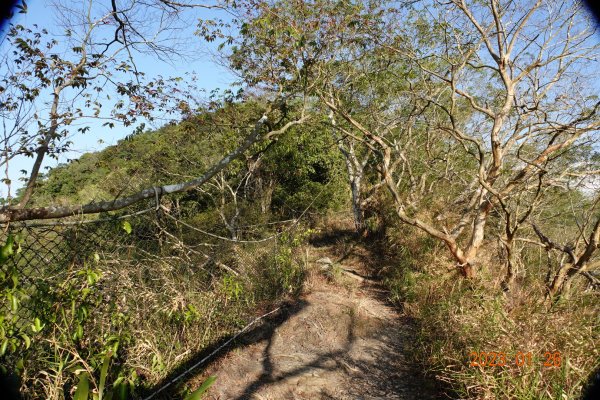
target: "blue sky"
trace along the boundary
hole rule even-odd
[[[218,43],[207,44],[192,34],[195,30],[195,23],[191,23],[180,35],[190,38],[187,44],[189,47],[185,49],[198,55],[185,59],[174,58],[167,63],[148,55],[142,54],[135,55],[136,65],[150,78],[160,75],[164,77],[177,76],[182,76],[186,73],[195,73],[198,78],[197,84],[208,92],[214,89],[227,89],[236,78],[228,71],[214,62],[208,52],[215,50]],[[63,155],[58,161],[53,159],[46,159],[44,166],[52,167],[69,159],[76,158],[85,152],[96,151],[113,144],[132,132],[134,127],[116,127],[110,130],[102,126],[103,121],[92,121],[88,124],[91,129],[85,134],[74,134],[72,151]],[[27,0],[28,10],[27,14],[16,14],[11,23],[29,26],[36,24],[41,27],[46,28],[51,32],[57,28],[57,15],[49,0]],[[13,196],[16,189],[24,185],[18,178],[22,176],[20,170],[30,170],[34,159],[22,157],[11,161],[9,175],[12,182],[11,192]],[[204,18],[209,18],[218,16],[215,12],[208,10],[192,10],[187,13],[196,13]],[[5,197],[8,189],[0,183],[0,197]],[[7,46],[0,46],[0,52],[7,52]],[[197,20],[197,16],[193,14],[189,17],[192,22]],[[74,4],[81,3],[75,0]],[[68,0],[62,2],[68,4]]]

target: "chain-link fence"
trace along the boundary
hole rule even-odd
[[[121,378],[154,383],[162,378],[166,372],[217,338],[229,333],[249,320],[264,303],[299,288],[302,278],[302,269],[294,255],[297,221],[237,227],[233,234],[224,229],[213,229],[162,207],[150,205],[140,211],[122,211],[118,214],[89,216],[47,223],[14,223],[2,229],[3,261],[0,267],[0,355],[4,369],[21,374],[33,396],[51,396],[50,390],[63,391],[56,398],[66,397],[78,369],[88,370],[92,376],[108,352],[112,352]]]

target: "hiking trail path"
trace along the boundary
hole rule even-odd
[[[350,234],[342,235],[337,234],[312,241],[306,253],[309,269],[303,294],[285,313],[281,322],[261,330],[245,345],[237,347],[207,366],[201,376],[192,379],[190,387],[197,388],[207,376],[214,375],[218,378],[203,399],[218,400],[349,399],[373,400],[378,399],[443,399],[432,378],[424,377],[418,367],[406,361],[406,348],[414,339],[413,328],[407,318],[402,316],[398,309],[386,301],[387,292],[374,280],[369,278],[379,258],[363,241],[354,239]]]

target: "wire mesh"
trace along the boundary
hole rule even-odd
[[[73,306],[73,315],[79,315],[75,307],[84,309],[86,304],[94,308],[94,323],[98,328],[87,333],[89,344],[96,340],[93,335],[106,337],[116,312],[126,315],[129,320],[147,318],[149,312],[166,313],[185,308],[186,303],[181,294],[207,292],[216,285],[225,285],[230,277],[243,281],[250,274],[260,270],[268,257],[278,254],[281,238],[292,231],[297,224],[296,219],[277,224],[239,226],[234,237],[227,236],[228,230],[208,232],[206,228],[164,208],[149,205],[140,211],[132,210],[122,211],[117,214],[86,216],[84,220],[74,218],[48,223],[14,223],[4,227],[0,239],[3,244],[11,237],[15,239],[14,254],[0,265],[0,289],[5,293],[0,308],[2,336],[16,344],[7,346],[2,362],[10,371],[24,359],[33,363],[48,344],[47,329],[36,332],[35,325],[47,326],[61,316],[52,316],[52,307],[61,312],[57,304],[67,307],[70,301]],[[91,271],[101,271],[102,277],[89,298],[84,288]],[[78,290],[69,292],[74,277],[80,277]],[[73,299],[73,293],[83,298]],[[40,369],[43,364],[32,367]],[[73,317],[74,325],[79,320]],[[234,286],[232,296],[236,296]]]

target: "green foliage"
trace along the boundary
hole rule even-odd
[[[227,152],[232,151],[249,132],[246,126],[252,126],[263,113],[263,105],[255,100],[241,103],[224,103],[211,110],[206,110],[176,125],[168,125],[154,132],[138,132],[101,152],[84,154],[81,158],[53,169],[41,180],[33,200],[36,205],[45,205],[63,202],[74,204],[123,196],[147,187],[184,181],[201,175]],[[221,218],[218,213],[223,211],[228,219],[235,214],[237,209],[243,209],[244,221],[259,208],[261,212],[272,211],[275,217],[291,217],[299,215],[309,207],[312,212],[338,208],[345,200],[345,189],[342,160],[330,133],[318,126],[306,126],[294,129],[278,139],[277,143],[255,145],[246,160],[234,160],[219,178],[237,191],[237,205],[233,205],[231,195],[220,182],[217,187],[208,187],[204,190],[179,194],[171,198],[178,203],[179,211],[191,217],[204,213],[214,213],[214,222]],[[223,224],[218,228],[222,234],[229,235]],[[221,211],[221,201],[225,202]]]
[[[260,300],[265,300],[274,299],[280,296],[298,294],[301,288],[306,272],[301,264],[297,261],[296,252],[310,234],[310,230],[297,233],[284,233],[278,239],[278,243],[275,251],[268,254],[261,260],[262,268],[259,275],[255,278],[259,287]]]
[[[244,226],[251,231],[246,235],[275,236],[265,242],[242,244],[221,240],[174,223],[164,215],[160,218],[154,212],[124,219],[60,227],[53,231],[27,229],[23,246],[25,253],[17,253],[17,235],[12,235],[14,253],[3,266],[2,272],[7,274],[7,288],[12,290],[11,268],[36,282],[35,290],[30,286],[21,287],[21,278],[17,279],[17,290],[27,290],[27,296],[18,297],[17,312],[2,320],[8,336],[4,345],[6,365],[14,371],[18,364],[27,377],[27,393],[52,397],[51,390],[72,394],[84,392],[84,375],[87,380],[89,398],[125,398],[155,385],[182,362],[211,343],[245,325],[256,309],[298,293],[305,273],[295,258],[309,235],[301,226],[286,226],[283,232],[276,232],[278,224],[263,224],[270,217],[248,207],[249,218],[243,224],[258,223],[259,227]],[[212,210],[197,214],[190,212],[187,221],[194,226],[217,233],[221,222],[218,211]],[[32,262],[21,257],[40,250],[42,259],[49,248],[53,257],[49,263]],[[161,234],[178,235],[182,242],[166,242]],[[46,376],[34,375],[41,370],[53,372]],[[214,219],[201,219],[210,214]]]
[[[124,220],[122,223],[122,227],[124,231],[128,234],[131,234],[132,230],[132,227],[129,221]]]
[[[129,396],[131,390],[134,384],[134,382],[120,375],[107,390],[106,383],[113,354],[110,349],[104,357],[100,372],[99,384],[96,390],[90,387],[90,375],[86,372],[81,373],[77,387],[72,400],[86,400],[90,398],[94,400],[102,400],[104,397],[112,400],[126,400]]]
[[[14,237],[11,235],[9,235],[6,241],[0,248],[0,265],[4,264],[14,253]]]
[[[0,306],[8,311],[0,316],[0,359],[9,353],[13,353],[22,347],[26,350],[31,346],[31,341],[30,334],[24,327],[20,326],[18,319],[18,314],[22,300],[27,297],[21,285],[19,272],[15,264],[10,262],[11,259],[22,251],[20,244],[22,240],[21,235],[16,235],[9,234],[5,242],[0,248]],[[43,328],[37,319],[32,326],[33,335]]]
[[[216,376],[210,376],[204,381],[200,387],[188,395],[186,396],[184,400],[200,400],[204,395],[209,388],[213,385],[217,378]]]
[[[223,286],[223,291],[228,300],[239,300],[241,294],[243,290],[242,282],[235,275],[227,274],[223,277],[222,288]]]
[[[99,256],[96,252],[78,266],[68,261],[68,246],[55,247],[55,252],[64,256],[65,264],[36,266],[31,259],[21,258],[22,246],[27,246],[27,252],[31,255],[31,243],[25,243],[28,233],[22,235],[8,235],[7,245],[18,247],[16,251],[5,250],[4,254],[13,259],[5,258],[1,271],[4,277],[2,281],[2,293],[11,306],[0,317],[0,339],[3,361],[15,372],[48,369],[54,372],[58,383],[64,374],[69,381],[79,372],[100,369],[100,394],[104,389],[109,363],[103,354],[117,354],[120,344],[128,344],[128,333],[122,332],[128,320],[123,314],[115,313],[109,316],[110,324],[102,328],[98,326],[98,310],[102,310],[108,297],[98,289],[104,282],[103,272],[98,268]],[[85,386],[89,386],[88,372],[81,374],[77,397],[83,396]],[[36,251],[42,251],[47,246],[55,246],[41,238]],[[52,263],[59,263],[62,258],[54,256]],[[33,279],[35,286],[30,285]]]
[[[88,373],[82,373],[80,377],[79,382],[77,386],[77,389],[74,395],[73,400],[87,400],[89,395],[89,378],[87,374]]]
[[[312,212],[321,212],[331,209],[338,209],[346,200],[347,187],[344,181],[341,156],[330,133],[316,128],[308,128],[297,129],[289,135],[285,136],[278,141],[276,146],[272,146],[265,155],[264,173],[277,183],[273,193],[273,208],[276,213],[286,216],[298,216],[309,207]]]

